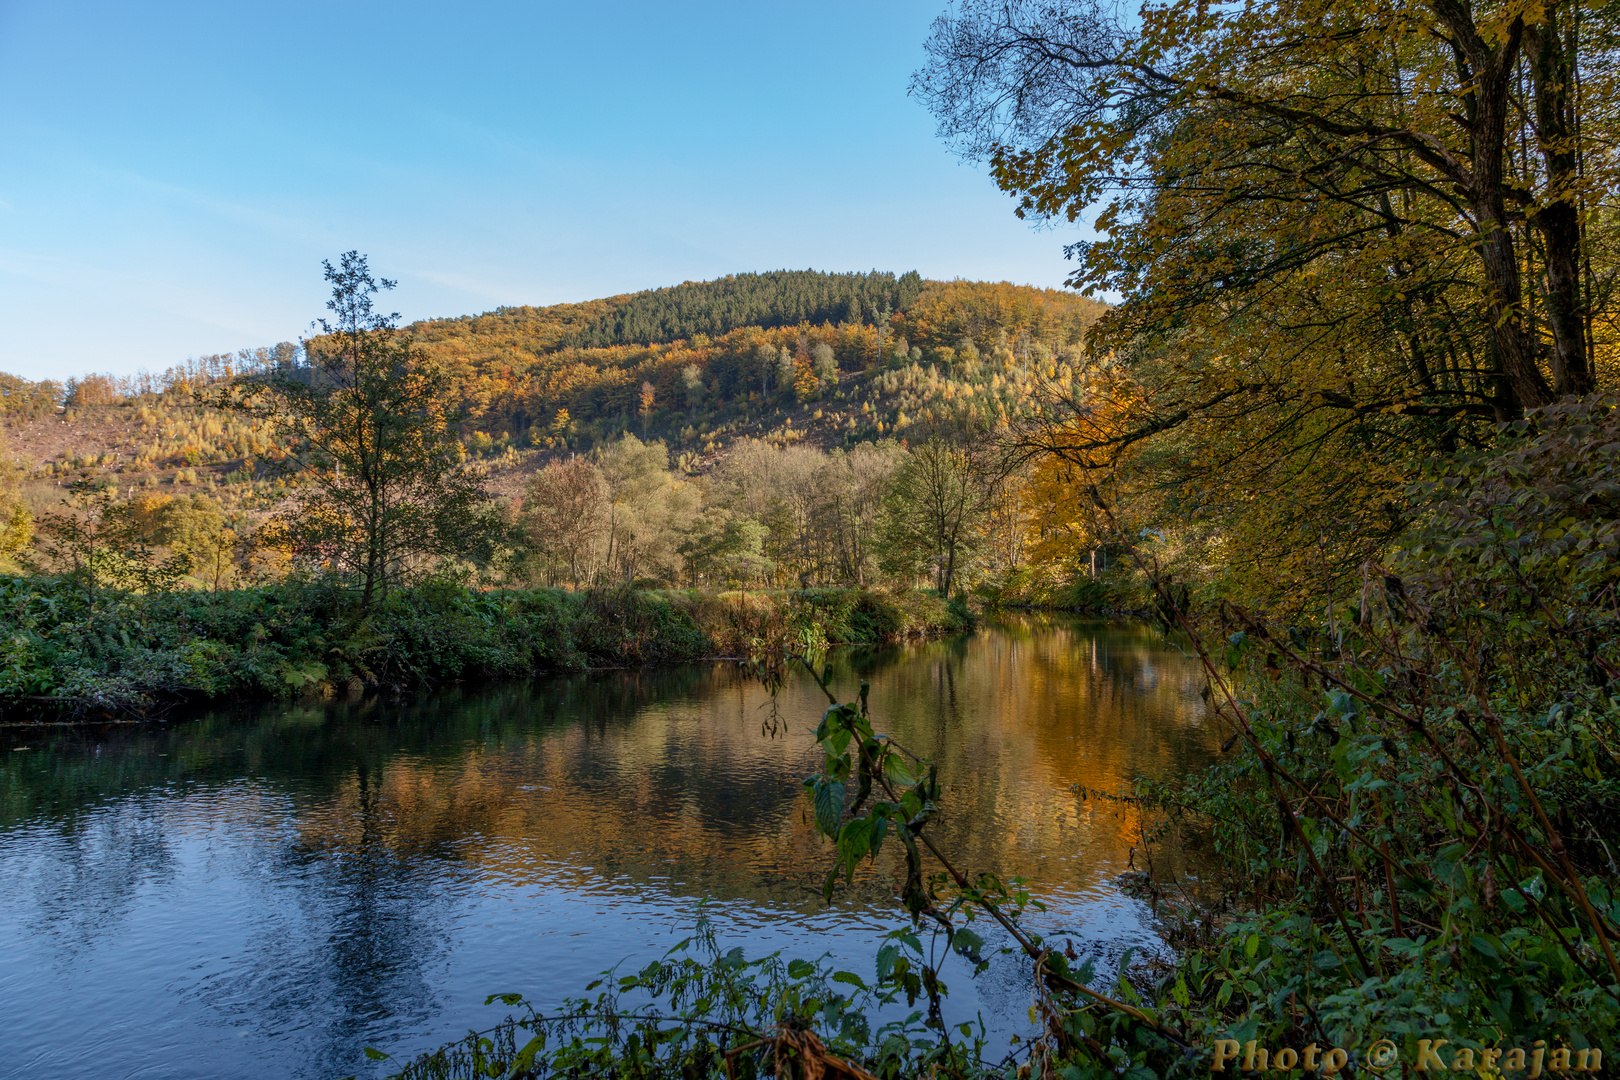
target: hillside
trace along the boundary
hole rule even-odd
[[[1055,375],[1106,306],[1071,293],[998,283],[925,281],[914,273],[831,274],[808,271],[745,274],[574,304],[502,308],[479,315],[421,321],[406,328],[423,350],[449,370],[468,415],[463,441],[470,455],[488,462],[497,489],[515,491],[525,474],[552,453],[587,449],[625,432],[664,439],[689,470],[698,470],[740,436],[841,446],[936,425],[988,424],[1025,406],[1037,374]],[[231,504],[254,505],[276,495],[252,463],[275,449],[263,431],[195,404],[193,390],[233,373],[298,362],[296,346],[286,344],[187,361],[158,375],[117,378],[88,374],[59,385],[0,376],[0,408],[12,450],[31,474],[31,502],[50,503],[58,480],[87,471],[106,474],[124,489],[161,484],[207,487]]]

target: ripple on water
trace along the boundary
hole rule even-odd
[[[14,946],[0,953],[0,1077],[327,1077],[371,1070],[360,1049],[369,1044],[408,1054],[494,1021],[504,1010],[481,1004],[488,993],[517,992],[553,1004],[613,965],[640,966],[691,933],[703,898],[723,946],[831,958],[865,977],[896,914],[898,851],[888,849],[828,906],[819,897],[829,849],[813,830],[800,784],[820,760],[808,734],[825,705],[814,685],[790,684],[776,703],[783,723],[770,732],[766,696],[721,666],[621,672],[426,696],[404,706],[285,707],[222,712],[163,727],[27,733],[28,753],[0,753],[0,935]],[[1024,878],[1048,907],[1028,921],[1109,969],[1125,949],[1159,949],[1144,907],[1111,885],[1129,863],[1139,824],[1116,803],[1070,790],[1114,791],[1135,776],[1175,777],[1210,760],[1196,670],[1143,627],[1033,618],[992,626],[969,639],[839,656],[834,683],[847,690],[866,678],[879,727],[938,764],[947,788],[938,839],[961,865]],[[956,1018],[980,1012],[1004,1035],[1021,1026],[1029,998],[1025,964],[1002,958],[977,980],[954,958],[944,969]]]

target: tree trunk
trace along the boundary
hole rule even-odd
[[[1554,337],[1553,388],[1556,394],[1586,394],[1595,387],[1590,364],[1580,280],[1581,236],[1578,211],[1570,191],[1577,181],[1577,160],[1570,97],[1574,71],[1573,42],[1567,51],[1558,32],[1555,7],[1549,4],[1542,24],[1527,29],[1526,37],[1540,146],[1547,171],[1550,200],[1530,219],[1543,236],[1546,251],[1548,318]]]
[[[1465,122],[1471,136],[1471,182],[1469,196],[1479,235],[1478,244],[1486,286],[1493,341],[1501,373],[1496,408],[1506,416],[1517,416],[1525,409],[1545,405],[1552,396],[1536,362],[1536,349],[1525,324],[1521,275],[1505,204],[1506,129],[1512,73],[1524,30],[1522,19],[1516,19],[1508,29],[1507,40],[1498,48],[1486,42],[1476,27],[1468,5],[1457,0],[1431,0],[1433,7],[1453,35],[1465,97]]]

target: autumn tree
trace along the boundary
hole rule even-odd
[[[1392,6],[1321,1],[1214,6],[1190,0],[1143,8],[1138,19],[1100,0],[1003,4],[974,0],[938,20],[915,85],[961,150],[989,158],[998,183],[1019,197],[1021,214],[1071,219],[1093,211],[1103,239],[1071,249],[1080,264],[1070,284],[1120,292],[1128,301],[1109,321],[1116,334],[1236,317],[1258,302],[1281,308],[1269,330],[1291,329],[1319,348],[1335,327],[1372,318],[1400,347],[1405,371],[1366,394],[1339,393],[1331,407],[1349,410],[1403,403],[1409,412],[1447,417],[1478,410],[1508,416],[1595,385],[1588,327],[1609,286],[1591,275],[1582,226],[1614,187],[1612,76],[1614,13],[1573,1],[1472,6],[1452,0],[1417,0]],[[1472,356],[1445,326],[1461,320],[1473,327]],[[1326,306],[1310,301],[1313,291],[1346,293]]]
[[[643,381],[638,394],[639,410],[642,433],[645,437],[647,422],[654,409],[656,400],[656,389],[650,381]]]
[[[52,415],[62,403],[66,395],[66,388],[62,383],[46,380],[35,382],[0,371],[0,416],[14,422],[20,420]]]
[[[915,448],[893,474],[886,501],[885,564],[892,572],[911,575],[930,571],[939,594],[949,596],[967,557],[974,550],[984,515],[995,492],[992,471],[970,451],[935,438]]]
[[[529,484],[523,506],[524,525],[531,547],[548,565],[553,583],[564,573],[576,590],[591,578],[607,539],[611,491],[601,469],[588,458],[577,456],[565,462],[551,462],[537,472]]]
[[[765,528],[763,553],[785,583],[804,585],[827,577],[830,537],[817,526],[818,509],[823,505],[823,470],[827,457],[813,448],[797,445],[778,447],[759,440],[742,440],[735,444],[709,481],[712,502],[736,516],[757,521]]]
[[[0,568],[10,565],[11,561],[28,547],[34,528],[33,518],[21,496],[20,491],[23,468],[10,456],[3,434],[0,430]]]
[[[823,467],[825,508],[820,517],[827,522],[834,541],[839,573],[843,581],[860,586],[868,585],[876,576],[879,566],[886,500],[895,471],[905,459],[905,452],[895,443],[886,440],[880,443],[868,443],[833,452]]]
[[[770,383],[776,369],[777,351],[775,346],[767,342],[762,342],[754,349],[754,358],[759,380],[761,400],[768,398]]]
[[[215,592],[234,582],[244,574],[251,563],[254,547],[253,527],[244,513],[228,514],[220,503],[206,495],[198,493],[188,496],[148,500],[131,500],[131,510],[144,520],[145,537],[185,559],[191,575]]]
[[[488,497],[481,475],[462,467],[448,376],[397,330],[398,315],[377,312],[372,298],[396,283],[371,276],[365,256],[352,251],[343,255],[338,266],[322,263],[333,292],[327,306],[333,318],[317,320],[322,334],[305,343],[307,366],[240,377],[217,401],[273,425],[286,454],[266,464],[296,482],[296,493],[275,516],[281,535],[306,562],[329,567],[358,582],[363,613],[394,584],[407,581],[447,561],[485,555],[492,525],[486,512]]]
[[[684,535],[697,517],[701,501],[695,486],[669,468],[668,450],[661,441],[644,442],[627,434],[600,455],[599,464],[609,490],[605,562],[610,573],[621,574],[626,585],[643,576],[673,581],[681,572],[680,546]]]
[[[1072,245],[1074,287],[1122,297],[1087,335],[1091,359],[1130,386],[1129,413],[1097,440],[1080,438],[1096,386],[1082,380],[1043,397],[1043,424],[1024,432],[1028,443],[1086,466],[1133,454],[1138,486],[1169,513],[1208,522],[1262,597],[1304,581],[1344,579],[1404,526],[1402,493],[1420,458],[1488,440],[1492,424],[1597,384],[1599,365],[1594,329],[1613,307],[1613,216],[1604,210],[1615,187],[1615,12],[1569,1],[1527,5],[1415,0],[1390,6],[1321,0],[1221,6],[1183,0],[1133,11],[1096,0],[1004,4],[970,0],[936,22],[915,86],[959,151],[988,160],[997,183],[1018,198],[1020,215],[1064,221],[1091,215],[1100,238]]]
[[[811,349],[811,373],[818,382],[820,394],[827,395],[837,388],[839,380],[837,360],[833,348],[824,342],[819,342]]]

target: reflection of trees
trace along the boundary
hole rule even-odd
[[[943,829],[946,841],[974,865],[1041,880],[1074,882],[1077,868],[1089,879],[1122,869],[1136,835],[1136,815],[1105,801],[1081,801],[1067,790],[1073,784],[1113,792],[1139,775],[1165,779],[1203,765],[1211,751],[1194,665],[1147,628],[1128,624],[1097,624],[1031,616],[998,623],[998,633],[913,648],[911,658],[873,678],[873,713],[916,752],[935,759],[950,786]],[[1079,852],[1079,865],[1055,871],[1047,863]]]
[[[171,881],[177,874],[176,860],[162,820],[161,807],[152,800],[138,800],[76,814],[74,829],[32,830],[28,836],[12,840],[0,833],[0,863],[13,868],[0,876],[0,898],[15,910],[29,910],[26,923],[31,937],[48,940],[51,952],[60,962],[68,962],[98,938],[123,925],[142,887]]]
[[[302,1074],[325,1077],[354,1072],[367,1032],[380,1022],[429,1019],[438,1007],[426,970],[446,946],[442,929],[456,896],[441,875],[394,850],[388,842],[388,807],[380,761],[353,761],[351,797],[328,809],[343,813],[354,826],[354,843],[338,851],[308,843],[297,833],[268,853],[268,865],[252,878],[259,915],[240,964],[206,988],[209,1004],[219,1012],[279,1033],[314,1027],[301,1056]]]
[[[610,673],[426,696],[404,704],[270,710],[247,720],[220,715],[157,733],[120,732],[104,737],[106,753],[92,754],[67,734],[54,755],[68,764],[38,778],[55,791],[20,794],[30,778],[8,785],[6,810],[20,815],[48,800],[62,806],[183,774],[190,783],[225,783],[247,772],[295,793],[300,844],[311,852],[391,851],[395,857],[429,855],[471,865],[495,859],[506,874],[541,865],[587,889],[601,873],[702,878],[701,886],[750,895],[813,883],[826,854],[803,818],[799,780],[816,764],[807,734],[825,703],[808,683],[791,683],[778,703],[787,728],[777,739],[761,737],[765,695],[724,667],[694,666],[680,669]],[[1109,804],[1076,799],[1070,784],[1113,791],[1137,775],[1164,777],[1199,766],[1209,754],[1195,669],[1147,628],[1027,616],[999,624],[997,633],[898,648],[854,650],[834,657],[834,680],[849,697],[860,679],[872,680],[874,713],[907,746],[938,761],[950,789],[944,826],[950,842],[976,863],[1043,880],[1043,860],[1083,852],[1085,864],[1112,867],[1125,861],[1135,822]]]
[[[56,732],[31,753],[0,757],[0,830],[25,821],[59,836],[58,881],[28,900],[47,922],[82,920],[88,934],[117,931],[100,920],[141,874],[161,873],[169,829],[203,825],[228,835],[253,929],[245,952],[228,972],[200,988],[213,1008],[283,1031],[311,1022],[319,1067],[338,1074],[378,1020],[434,1014],[429,971],[462,895],[482,881],[535,882],[576,895],[617,893],[628,880],[680,895],[706,893],[816,909],[829,850],[808,821],[800,782],[818,763],[809,733],[826,704],[809,680],[790,681],[777,703],[785,726],[775,738],[761,732],[770,699],[722,665],[607,673],[430,695],[401,703],[267,708],[156,728]],[[1113,790],[1137,775],[1167,777],[1201,765],[1210,753],[1193,665],[1144,628],[1027,617],[971,638],[841,653],[833,658],[835,687],[847,698],[867,679],[878,724],[918,753],[936,758],[948,789],[941,837],[966,866],[1026,877],[1048,889],[1085,886],[1124,867],[1135,823],[1110,804],[1078,800],[1069,785]],[[893,851],[842,901],[891,907]]]

